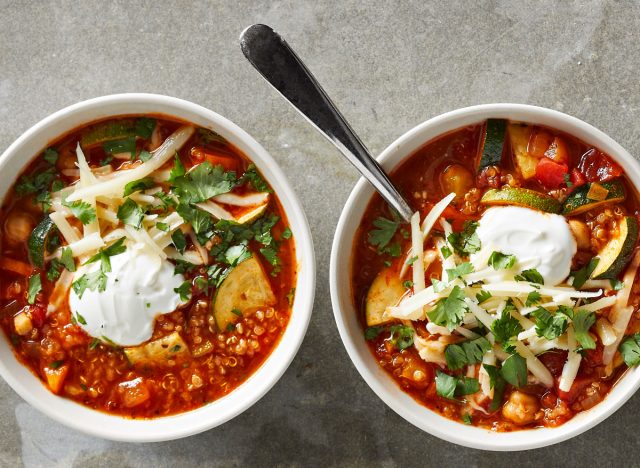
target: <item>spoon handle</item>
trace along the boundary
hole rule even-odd
[[[375,188],[381,195],[400,215],[408,223],[412,215],[412,211],[402,196],[393,185],[384,171],[375,160],[332,102],[315,78],[281,36],[268,26],[260,24],[256,24],[245,29],[240,37],[241,48],[246,58],[269,83],[323,134],[333,143]]]

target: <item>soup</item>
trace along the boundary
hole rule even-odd
[[[296,274],[294,240],[278,198],[250,160],[226,140],[210,130],[164,116],[131,116],[90,123],[57,139],[28,165],[5,197],[0,216],[0,321],[17,357],[54,393],[94,409],[132,418],[149,418],[189,411],[224,396],[250,377],[275,347],[287,326],[294,298]]]
[[[639,287],[634,283],[640,257],[636,252],[638,233],[638,197],[624,171],[607,155],[572,136],[551,128],[493,119],[450,132],[430,142],[410,156],[390,177],[416,211],[407,225],[376,195],[370,200],[355,238],[351,269],[353,299],[362,321],[365,339],[379,364],[413,399],[448,418],[498,432],[558,426],[602,401],[625,369],[640,363]]]

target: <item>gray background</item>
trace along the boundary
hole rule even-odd
[[[332,317],[328,281],[330,243],[341,208],[358,177],[349,164],[257,75],[240,53],[237,38],[242,29],[253,22],[266,22],[285,35],[375,154],[408,129],[433,116],[463,106],[500,101],[536,104],[567,112],[605,131],[635,155],[640,153],[640,54],[638,50],[639,3],[597,0],[517,3],[508,1],[366,2],[361,0],[244,2],[233,1],[193,2],[11,2],[0,0],[0,149],[4,149],[27,128],[54,111],[84,99],[112,93],[139,91],[172,95],[199,103],[230,118],[259,140],[287,172],[302,201],[313,231],[319,270],[314,314],[302,348],[284,377],[259,403],[229,423],[200,435],[173,442],[140,445],[116,443],[90,438],[61,426],[29,407],[0,380],[0,464],[4,466],[74,466],[211,465],[353,466],[470,465],[544,465],[616,466],[637,464],[640,399],[638,395],[604,423],[573,440],[541,450],[511,454],[484,453],[455,446],[417,430],[386,407],[361,380],[343,348]]]

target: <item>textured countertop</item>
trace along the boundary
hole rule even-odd
[[[618,466],[638,463],[640,394],[632,398],[622,409],[594,429],[570,441],[540,450],[510,454],[489,453],[458,447],[419,431],[385,406],[360,378],[342,346],[332,315],[328,281],[330,245],[341,208],[358,177],[354,169],[259,77],[239,51],[238,37],[243,28],[255,22],[267,23],[283,34],[309,66],[374,154],[418,123],[449,110],[478,103],[515,102],[545,106],[577,116],[608,133],[634,155],[640,154],[640,52],[637,47],[640,6],[638,2],[593,0],[548,2],[476,1],[367,2],[363,0],[162,2],[45,1],[19,2],[0,0],[0,152],[32,125],[54,111],[87,98],[114,93],[138,91],[172,95],[199,103],[233,120],[259,140],[287,172],[304,206],[314,235],[318,272],[315,307],[306,340],[286,374],[262,400],[236,419],[198,436],[159,444],[115,443],[88,437],[59,425],[29,406],[0,380],[0,466],[273,466],[449,466],[543,465]]]

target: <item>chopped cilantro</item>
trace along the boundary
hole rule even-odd
[[[182,230],[178,229],[176,229],[171,235],[172,242],[177,250],[182,254],[183,254],[186,248],[186,239]]]
[[[478,225],[478,223],[474,221],[466,221],[461,232],[455,232],[449,235],[447,239],[448,241],[457,253],[464,255],[472,254],[480,250],[480,240],[476,232]]]
[[[142,117],[136,120],[134,131],[136,135],[144,139],[150,138],[156,126],[156,120],[146,117]]]
[[[242,176],[239,181],[240,184],[247,182],[249,182],[254,189],[260,192],[271,192],[272,190],[262,177],[258,172],[254,164],[250,164],[245,172]]]
[[[544,280],[540,273],[535,269],[529,269],[522,271],[521,275],[517,275],[513,278],[517,281],[526,281],[532,283],[540,284],[544,284]]]
[[[407,265],[413,265],[418,258],[418,256],[412,256],[411,258],[407,259],[406,264]]]
[[[479,391],[479,384],[476,379],[467,377],[458,377],[449,375],[437,369],[436,374],[437,374],[435,379],[436,385],[436,392],[439,396],[450,399],[454,399],[458,396],[462,396],[475,393]]]
[[[452,290],[448,297],[440,299],[436,304],[435,308],[428,312],[429,319],[437,325],[446,326],[449,330],[453,330],[461,323],[468,308],[464,300],[465,299],[465,295],[463,291],[459,286],[455,286]]]
[[[286,296],[288,303],[290,307],[293,306],[294,299],[295,295],[296,288],[294,287],[288,292]]]
[[[452,254],[452,253],[451,249],[447,246],[445,245],[440,249],[443,257],[445,259],[449,258]]]
[[[472,418],[470,414],[468,413],[464,413],[461,418],[464,424],[467,425],[472,425]]]
[[[527,369],[526,360],[518,354],[513,354],[502,363],[501,374],[502,376],[507,382],[516,387],[521,387],[527,385]]]
[[[592,273],[595,269],[600,259],[594,256],[585,267],[576,271],[572,272],[573,279],[572,286],[576,289],[580,289],[584,284],[590,277]]]
[[[82,224],[86,225],[92,223],[96,218],[96,213],[95,208],[88,203],[80,200],[69,202],[63,200],[62,202],[63,206],[67,207],[71,212]]]
[[[48,367],[55,370],[56,369],[60,368],[64,363],[64,360],[58,360],[51,362]]]
[[[292,233],[289,227],[286,227],[283,231],[281,235],[282,238],[286,240],[290,239],[292,237]]]
[[[539,303],[541,300],[541,296],[539,292],[537,291],[533,291],[528,294],[525,304],[528,307],[532,306]]]
[[[184,176],[186,172],[185,168],[180,158],[178,153],[176,151],[174,158],[174,163],[173,167],[170,172],[169,177],[169,182],[173,182],[180,177]]]
[[[489,407],[489,411],[493,412],[499,409],[502,403],[506,382],[502,376],[499,370],[496,366],[485,364],[483,364],[483,367],[489,376],[490,380],[490,386],[494,391],[493,399]]]
[[[513,255],[508,255],[494,250],[490,256],[488,261],[488,265],[493,267],[495,271],[496,270],[505,269],[510,269],[515,265],[516,261],[516,257]]]
[[[407,280],[403,282],[403,286],[408,289],[411,289],[413,286],[413,281],[409,280]]]
[[[445,357],[449,370],[457,370],[469,365],[475,364],[482,361],[483,355],[492,347],[490,342],[485,337],[481,337],[476,339],[467,341],[457,344],[450,344],[445,349]]]
[[[483,290],[480,291],[480,292],[476,294],[476,298],[479,304],[481,304],[492,297],[491,293],[487,291]]]
[[[157,229],[164,232],[168,232],[170,228],[169,224],[162,222],[156,222],[156,224],[155,225]]]
[[[636,333],[626,337],[622,342],[619,347],[619,351],[622,357],[625,362],[629,367],[636,366],[640,363],[640,333]]]
[[[97,348],[99,346],[100,342],[101,341],[97,338],[93,338],[88,347],[89,350],[93,350]]]
[[[107,281],[107,277],[102,270],[99,269],[95,271],[85,274],[75,281],[73,282],[72,286],[75,293],[76,293],[80,299],[87,289],[94,291],[105,292]]]
[[[580,310],[573,315],[573,322],[575,337],[582,349],[595,349],[597,344],[589,333],[589,329],[592,327],[596,320],[595,314],[584,310]]]
[[[546,309],[542,307],[539,307],[530,314],[536,319],[536,332],[537,336],[546,338],[546,339],[551,340],[555,339],[565,333],[568,325],[568,317],[560,311],[552,314]]]
[[[445,289],[446,289],[447,284],[446,283],[435,278],[431,278],[432,285],[435,293],[437,293],[441,292]]]
[[[373,222],[374,227],[377,228],[369,232],[368,236],[368,240],[370,244],[377,247],[379,252],[382,252],[385,247],[390,243],[400,225],[400,221],[392,220],[382,217],[378,217]]]
[[[57,177],[55,168],[50,168],[44,171],[21,176],[16,185],[15,188],[16,193],[20,196],[28,195],[40,192],[48,189],[53,180]]]
[[[142,150],[139,154],[138,159],[143,162],[145,162],[151,159],[153,156],[151,153],[145,150]]]
[[[523,331],[523,328],[519,321],[511,315],[511,310],[514,308],[510,301],[503,310],[500,318],[494,321],[491,325],[491,329],[497,342],[505,344],[514,336]]]
[[[103,149],[106,154],[112,155],[129,153],[132,160],[136,156],[136,141],[135,136],[131,136],[124,139],[118,140],[105,141],[103,144]]]
[[[391,334],[390,339],[391,343],[400,350],[404,350],[414,344],[414,331],[412,327],[398,324],[390,327]]]
[[[27,302],[30,304],[34,304],[37,295],[42,289],[41,277],[39,273],[34,273],[33,275],[29,276],[28,281],[28,287]]]
[[[205,201],[217,195],[229,192],[234,188],[237,183],[235,173],[230,171],[225,173],[223,166],[219,165],[213,166],[208,162],[204,161],[189,172],[176,178],[172,182],[176,193],[181,200],[191,203],[196,203]]]
[[[471,273],[475,270],[473,266],[470,262],[464,262],[452,269],[446,269],[447,276],[449,281],[451,281],[457,278],[462,278],[462,277]]]
[[[133,226],[136,230],[141,228],[144,217],[144,212],[140,206],[136,202],[130,198],[127,198],[123,204],[119,207],[117,212],[117,216],[124,224]]]
[[[231,310],[232,313],[240,317],[243,317],[243,315],[241,311],[239,309],[235,308]]]
[[[178,293],[181,300],[181,301],[186,302],[190,300],[192,287],[191,286],[191,282],[187,280],[185,280],[178,288],[174,288],[174,292]]]
[[[75,312],[77,322],[83,325],[87,325],[86,319],[78,312],[76,310],[76,314]]]
[[[56,164],[57,161],[59,156],[58,151],[52,148],[47,148],[43,153],[43,159],[47,162],[52,165]]]

